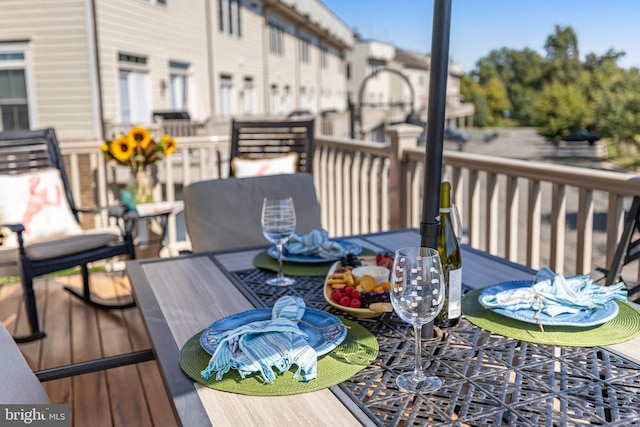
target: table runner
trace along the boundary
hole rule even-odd
[[[520,321],[503,316],[485,308],[477,301],[482,289],[467,292],[462,302],[462,310],[465,318],[475,325],[491,332],[511,338],[534,343],[550,345],[579,346],[598,346],[616,344],[629,340],[640,334],[640,312],[628,304],[616,301],[620,309],[618,314],[614,319],[597,326],[585,328],[565,326],[544,326],[544,332],[541,331],[539,325]]]
[[[257,373],[242,380],[237,371],[233,370],[226,374],[221,381],[206,380],[199,374],[207,365],[211,356],[201,348],[200,341],[201,332],[195,335],[185,344],[180,353],[179,363],[183,372],[196,381],[206,386],[217,390],[241,394],[259,396],[278,396],[305,393],[315,391],[333,386],[350,378],[376,359],[378,352],[378,343],[376,339],[367,329],[356,323],[343,318],[343,323],[349,328],[345,340],[334,350],[318,359],[318,378],[306,383],[293,379],[293,374],[297,366],[283,374],[279,374],[273,384],[265,384]]]
[[[331,261],[323,263],[298,263],[283,261],[283,274],[291,276],[326,276],[330,268],[334,263],[336,261]],[[279,270],[278,261],[269,255],[268,254],[266,249],[257,254],[253,260],[253,265],[257,267],[276,272]],[[377,253],[367,248],[362,248],[362,252],[358,256],[372,256]]]

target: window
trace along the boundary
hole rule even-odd
[[[25,52],[26,46],[16,46],[6,47],[0,43],[0,131],[30,129],[28,93],[27,92],[27,66],[25,58]]]
[[[386,66],[386,62],[384,61],[371,59],[367,62],[369,62],[369,66],[373,75],[374,79],[377,75],[377,71],[381,68]]]
[[[189,64],[176,61],[169,61],[169,67],[170,75],[169,79],[170,101],[171,111],[182,111],[186,110],[187,90],[187,81]]]
[[[304,37],[300,37],[300,59],[302,63],[309,63],[309,50],[310,40]]]
[[[277,85],[273,84],[272,86],[271,84],[270,97],[270,109],[269,113],[274,115],[278,114],[279,108],[278,89]]]
[[[119,76],[120,111],[122,123],[132,124],[149,123],[151,119],[151,90],[149,74],[146,68],[147,58],[143,56],[132,55],[119,53],[119,68],[120,66]]]
[[[347,80],[351,80],[352,76],[352,72],[351,63],[347,63],[346,66],[346,74]]]
[[[243,107],[243,113],[247,115],[254,114],[255,112],[255,88],[252,77],[245,77],[244,82],[244,86],[242,95]]]
[[[241,37],[241,9],[240,0],[218,0],[218,12],[219,30],[220,32]]]
[[[286,85],[285,87],[284,85],[283,101],[282,110],[281,108],[281,113],[286,114],[292,111],[292,97],[291,93],[290,86]]]
[[[284,56],[284,27],[280,24],[270,20],[269,25],[269,40],[270,52],[280,56]]]
[[[220,74],[220,116],[227,117],[232,115],[235,113],[234,100],[234,92],[232,76],[228,74]]]
[[[328,64],[328,48],[325,46],[321,46],[321,67],[323,68],[327,68]]]

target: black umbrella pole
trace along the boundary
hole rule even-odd
[[[421,246],[437,249],[439,229],[439,210],[440,188],[442,176],[442,159],[446,102],[446,93],[448,72],[451,11],[452,0],[435,0],[434,5],[432,39],[428,114],[426,140],[426,154],[424,176],[422,220],[420,225]],[[423,338],[429,338],[433,336],[432,323],[423,327]]]

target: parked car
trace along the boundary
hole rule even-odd
[[[466,133],[459,130],[455,128],[446,128],[444,132],[444,139],[450,141],[466,143],[469,139],[469,135]]]
[[[566,141],[588,141],[589,145],[593,145],[594,142],[600,140],[600,136],[593,132],[589,131],[585,129],[571,129],[569,135],[563,139]]]
[[[466,133],[454,128],[445,128],[444,133],[444,140],[449,141],[458,142],[458,151],[463,151],[464,145],[469,139],[469,135]],[[421,135],[418,138],[418,145],[424,145],[426,142],[426,131],[423,131]]]

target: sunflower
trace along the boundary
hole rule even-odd
[[[113,158],[119,162],[123,164],[127,164],[135,148],[135,142],[132,142],[128,137],[120,136],[113,141],[109,146],[109,151]]]
[[[142,127],[134,127],[128,132],[127,139],[135,146],[139,145],[142,149],[146,149],[152,140],[150,132],[146,128]]]
[[[177,144],[174,138],[167,136],[169,135],[163,134],[161,140],[161,144],[163,148],[163,153],[166,157],[167,156],[171,154],[175,151]]]

